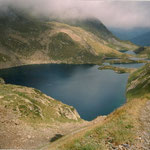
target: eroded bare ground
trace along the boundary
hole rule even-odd
[[[17,118],[13,113],[0,106],[0,148],[7,149],[11,148],[16,149],[26,149],[39,148],[52,142],[63,136],[76,131],[93,124],[98,121],[99,121],[104,118],[99,118],[91,122],[84,121],[80,122],[61,123],[51,124],[40,124],[37,126],[30,124],[25,123]]]
[[[141,110],[140,115],[140,119],[141,125],[139,133],[140,136],[139,141],[139,145],[138,149],[143,150],[150,150],[150,101],[148,101],[143,109]]]
[[[7,149],[7,148],[28,149],[35,148],[39,147],[48,143],[52,140],[55,140],[56,135],[64,135],[78,128],[81,128],[82,126],[87,124],[87,122],[77,123],[62,123],[60,124],[58,123],[50,125],[46,124],[38,124],[38,126],[37,126],[30,124],[24,123],[24,122],[17,119],[15,115],[9,111],[6,112],[4,108],[0,107],[0,148]],[[5,116],[6,117],[4,119],[3,116]]]

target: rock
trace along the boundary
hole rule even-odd
[[[119,147],[119,150],[122,150],[123,148],[123,146],[121,145],[117,146]]]
[[[124,147],[129,149],[131,147],[127,144],[123,144]]]
[[[75,110],[74,108],[70,106],[71,107],[60,107],[58,108],[58,112],[60,116],[64,116],[69,119],[74,120],[78,120],[80,117],[77,111],[76,112],[76,108]]]
[[[5,84],[5,82],[3,78],[0,78],[0,84]]]
[[[31,139],[31,136],[29,135],[26,137],[29,139]]]

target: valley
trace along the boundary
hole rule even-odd
[[[90,16],[71,19],[72,18],[63,18],[53,15],[48,17],[38,16],[23,9],[19,9],[10,6],[6,9],[0,9],[0,43],[0,149],[30,149],[53,150],[110,150],[114,149],[119,150],[145,150],[150,148],[149,138],[150,139],[149,115],[150,109],[150,47],[143,45],[143,47],[136,45],[129,41],[121,40],[113,35],[103,23],[99,19]]]
[[[17,66],[21,65],[34,64],[56,63],[58,64],[62,63],[69,64],[101,64],[102,59],[109,57],[117,57],[121,58],[124,57],[128,57],[127,55],[122,53],[117,50],[122,49],[136,49],[139,47],[129,42],[122,41],[113,36],[111,33],[100,21],[92,19],[87,20],[75,21],[76,23],[70,25],[66,23],[53,21],[42,21],[25,13],[10,8],[8,12],[1,12],[0,19],[0,30],[2,34],[0,36],[0,68],[5,68]],[[98,33],[98,29],[103,29],[101,30]],[[112,42],[115,43],[113,48]],[[21,22],[18,26],[17,22]]]

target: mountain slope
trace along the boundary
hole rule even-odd
[[[135,72],[131,74],[129,80],[128,79],[127,92],[127,97],[131,99],[134,98],[142,97],[146,97],[147,94],[147,98],[149,98],[150,90],[150,64],[146,64],[145,66],[140,69],[139,69]]]
[[[130,40],[132,41],[132,42],[138,45],[143,46],[150,46],[150,32],[146,32],[148,33],[145,33],[136,37]]]
[[[75,19],[77,20],[72,20],[64,21],[65,23],[76,26],[80,27],[86,30],[87,31],[92,33],[96,35],[100,39],[102,43],[108,46],[118,50],[133,50],[137,48],[137,46],[132,43],[128,41],[124,41],[119,39],[112,34],[105,26],[102,22],[95,18],[89,18],[80,20]]]
[[[141,47],[137,49],[134,51],[134,52],[139,55],[145,57],[150,58],[150,47]]]
[[[73,107],[64,104],[50,97],[35,89],[26,87],[18,86],[14,85],[4,84],[4,80],[0,79],[0,117],[0,149],[19,148],[25,148],[29,149],[36,148],[45,144],[49,143],[52,138],[57,134],[61,134],[61,135],[65,134],[73,129],[77,128],[83,121],[81,120],[79,115]]]
[[[109,57],[122,57],[123,54],[110,47],[106,39],[101,38],[96,35],[94,31],[89,31],[80,27],[65,24],[51,21],[52,22],[45,22],[30,16],[25,13],[21,11],[14,11],[13,9],[9,9],[9,11],[1,13],[0,18],[0,29],[1,33],[0,38],[0,68],[2,68],[20,65],[26,64],[49,63],[76,63],[81,64],[85,63],[96,64],[101,63],[102,58]],[[101,27],[105,29],[104,25]],[[110,36],[111,34],[105,33]],[[107,31],[106,29],[103,34]]]

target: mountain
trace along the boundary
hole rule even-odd
[[[132,42],[140,46],[150,46],[150,32],[147,32],[143,34],[131,39]]]
[[[141,47],[137,49],[134,51],[134,52],[139,55],[145,57],[150,58],[150,47]]]
[[[144,27],[137,27],[133,28],[129,29],[131,28],[127,29],[121,28],[109,27],[109,29],[114,35],[120,39],[125,40],[130,40],[135,38],[136,37],[141,36],[141,35],[146,33],[149,32],[150,32],[150,28],[146,27],[148,28]]]
[[[117,47],[112,43],[117,43],[117,45],[121,45],[120,49],[129,48],[133,49],[137,48],[135,45],[118,40],[111,34],[103,24],[98,21],[82,21],[79,26],[71,24],[64,23],[56,21],[51,21],[47,22],[36,18],[24,12],[18,10],[10,9],[8,11],[0,13],[0,63],[0,68],[3,68],[27,64],[52,63],[60,63],[87,64],[99,64],[103,58],[108,57],[122,57],[126,55],[121,53],[114,49]]]
[[[87,19],[84,19],[80,20],[82,19],[67,20],[63,20],[55,19],[58,21],[69,24],[70,25],[71,25],[83,28],[84,29],[87,31],[92,33],[98,37],[99,37],[100,41],[104,44],[112,48],[119,50],[124,50],[122,49],[127,50],[135,49],[138,47],[129,41],[123,41],[114,36],[101,21],[96,18],[85,18]]]

